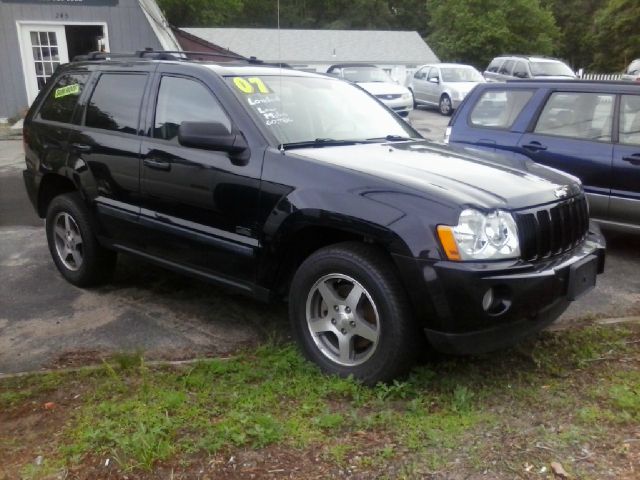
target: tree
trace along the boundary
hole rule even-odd
[[[638,27],[638,20],[640,16],[640,2],[636,0],[608,0],[605,6],[597,12],[594,22],[594,44],[596,51],[592,67],[597,71],[606,72],[614,72],[623,70],[632,59],[640,57],[640,31]]]
[[[217,26],[222,25],[241,12],[243,8],[243,0],[158,0],[159,5],[171,25],[182,27],[209,26]]]
[[[441,59],[472,64],[483,70],[494,56],[507,53],[538,54],[549,55],[554,52],[554,44],[560,34],[551,11],[541,6],[538,0],[427,0],[427,6],[431,16],[429,25],[432,33],[428,37],[430,44]]]
[[[592,64],[594,60],[594,37],[592,25],[593,19],[597,11],[605,4],[607,0],[543,0],[543,4],[552,10],[560,31],[556,53],[570,64],[574,69],[585,68]]]

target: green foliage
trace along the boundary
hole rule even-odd
[[[608,0],[605,6],[597,12],[593,25],[595,49],[593,63],[594,69],[605,72],[612,72],[621,71],[634,59],[640,57],[640,30],[637,23],[640,18],[640,3],[636,0]]]
[[[197,27],[201,26],[206,27],[222,25],[232,19],[242,11],[243,4],[243,0],[158,0],[158,4],[171,24],[178,26]]]
[[[445,60],[472,64],[483,70],[494,56],[507,53],[540,54],[549,55],[553,53],[555,41],[560,34],[551,12],[541,6],[538,0],[487,0],[480,2],[476,0],[427,0],[428,9],[431,13],[429,42],[439,57]]]

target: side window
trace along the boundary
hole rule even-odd
[[[538,133],[596,141],[610,142],[611,137],[614,103],[614,96],[606,94],[575,92],[555,92],[549,98],[539,118],[534,131]]]
[[[620,110],[620,124],[619,141],[621,144],[636,145],[640,145],[640,95],[624,95],[621,97]]]
[[[436,67],[432,67],[428,75],[428,79],[430,80],[435,78],[439,78],[440,77],[439,73],[439,69]]]
[[[185,78],[165,76],[161,80],[156,109],[153,136],[160,139],[171,140],[177,138],[179,126],[185,121],[214,122],[222,123],[230,132],[231,123],[225,112],[207,88],[197,81]]]
[[[511,75],[512,70],[514,65],[514,61],[512,60],[506,60],[502,65],[500,68],[498,73],[505,75]]]
[[[475,126],[490,128],[505,129],[511,128],[517,118],[534,93],[532,90],[503,90],[491,89],[483,93],[474,107],[470,115],[470,123]]]
[[[529,76],[526,65],[524,62],[518,61],[515,65],[513,72],[513,76],[515,77],[524,79],[525,78],[529,78]]]
[[[87,107],[85,125],[90,127],[130,134],[137,134],[140,114],[140,107],[143,96],[147,78],[147,74],[115,74],[107,73],[101,75],[94,90],[91,98]]]
[[[80,73],[74,74],[67,74],[61,77],[53,88],[49,93],[40,110],[39,115],[43,120],[47,120],[67,123],[71,122],[74,110],[87,82],[88,74]]]
[[[422,79],[425,77],[425,73],[428,68],[426,67],[424,67],[420,69],[414,74],[414,78],[417,79]]]
[[[503,58],[494,58],[487,68],[487,72],[497,73],[500,67],[503,62]]]

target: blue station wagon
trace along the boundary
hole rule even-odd
[[[589,200],[592,217],[604,224],[640,230],[640,86],[621,82],[554,81],[512,81],[500,84],[481,84],[472,91],[450,121],[445,140],[452,144],[471,146],[525,160],[529,159],[574,175],[582,181]]]

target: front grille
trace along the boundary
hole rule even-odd
[[[397,99],[401,97],[401,94],[386,94],[382,95],[376,95],[377,98],[384,100],[390,100]]]
[[[586,200],[584,196],[579,196],[548,206],[520,211],[515,213],[515,219],[517,224],[522,258],[526,260],[533,260],[553,256],[570,250],[582,243],[587,234],[589,226],[589,218]]]

